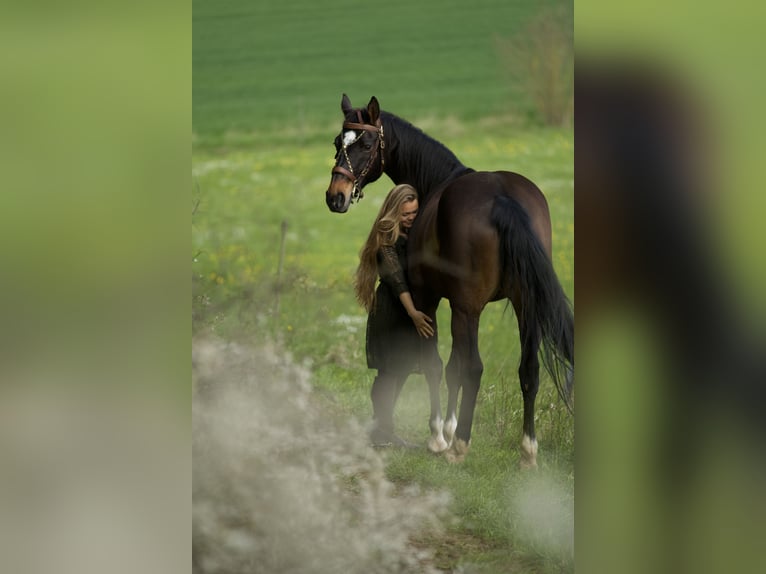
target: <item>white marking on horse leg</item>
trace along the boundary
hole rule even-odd
[[[451,413],[448,418],[444,423],[443,430],[444,437],[449,446],[453,441],[454,435],[457,425],[457,421],[455,413]]]
[[[449,448],[449,444],[445,440],[443,436],[443,429],[444,423],[440,416],[432,420],[431,420],[429,424],[432,434],[427,443],[429,450],[434,453],[440,453]]]
[[[345,132],[343,138],[343,142],[345,146],[349,146],[350,145],[355,141],[357,137],[356,133],[352,130],[348,130],[350,131]]]
[[[467,442],[461,439],[455,440],[450,449],[445,452],[446,459],[451,463],[460,463],[464,461],[465,457],[468,453],[470,446],[470,440]]]
[[[520,466],[523,468],[537,468],[536,456],[537,456],[538,447],[536,439],[532,439],[524,433],[521,444],[521,453]]]

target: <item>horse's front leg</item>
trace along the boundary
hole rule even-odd
[[[438,343],[436,335],[424,343],[423,348],[424,370],[429,389],[431,408],[429,423],[431,434],[427,444],[430,451],[434,453],[440,453],[448,449],[450,445],[443,435],[444,423],[442,418],[440,392],[443,369],[443,363],[438,353]]]
[[[442,453],[450,447],[450,440],[446,440],[443,433],[444,425],[441,409],[441,384],[443,373],[443,363],[438,351],[438,329],[436,316],[439,300],[432,302],[424,302],[423,309],[431,318],[434,331],[433,337],[421,341],[421,365],[428,384],[431,408],[429,427],[431,434],[427,442],[428,449],[434,453]],[[416,295],[417,301],[421,298]]]

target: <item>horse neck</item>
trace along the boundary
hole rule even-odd
[[[412,185],[418,191],[421,201],[427,200],[431,193],[466,168],[448,148],[419,129],[397,116],[383,112],[381,117],[386,135],[387,154],[385,172],[396,184],[406,183]]]

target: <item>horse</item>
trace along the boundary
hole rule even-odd
[[[408,236],[408,277],[415,306],[430,316],[437,333],[436,311],[442,298],[450,301],[452,345],[445,373],[448,390],[446,418],[442,420],[440,394],[443,364],[438,352],[437,335],[421,343],[421,367],[427,381],[431,403],[429,451],[443,453],[450,462],[461,462],[469,452],[475,407],[483,370],[478,343],[479,316],[489,302],[509,300],[516,314],[522,349],[518,372],[523,399],[523,416],[520,466],[536,468],[538,451],[534,419],[535,400],[539,387],[540,358],[568,410],[572,414],[574,378],[574,319],[572,307],[562,288],[551,263],[551,225],[547,199],[534,183],[518,173],[503,171],[476,171],[463,165],[452,151],[404,119],[382,110],[374,95],[365,108],[354,108],[345,93],[340,103],[343,116],[342,130],[335,140],[335,161],[325,201],[331,212],[346,213],[351,205],[363,197],[363,187],[386,174],[395,184],[408,183],[418,191],[420,212]],[[458,414],[458,396],[463,390]]]

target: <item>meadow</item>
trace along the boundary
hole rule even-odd
[[[367,422],[371,415],[369,392],[374,373],[366,368],[364,350],[365,315],[353,297],[352,279],[360,247],[391,181],[385,177],[365,188],[365,198],[344,215],[331,214],[323,202],[334,154],[332,141],[340,127],[340,95],[346,91],[357,106],[376,95],[385,109],[406,118],[452,149],[465,164],[477,169],[506,169],[524,174],[540,186],[549,202],[553,227],[553,263],[566,293],[574,303],[573,129],[569,126],[543,126],[531,97],[505,73],[495,39],[517,35],[542,8],[533,2],[432,3],[433,13],[400,1],[365,10],[366,25],[355,25],[349,14],[359,13],[352,2],[298,2],[269,6],[232,0],[221,3],[194,1],[194,115],[192,149],[192,334],[274,347],[308,369],[316,399],[332,415]],[[441,571],[500,572],[556,572],[573,570],[574,424],[544,373],[536,406],[540,470],[524,474],[518,467],[522,404],[517,373],[520,346],[513,308],[497,302],[485,310],[480,324],[480,348],[485,367],[476,415],[471,453],[463,464],[454,466],[424,450],[383,452],[386,477],[399,487],[449,492],[452,517],[442,533],[411,540],[433,553],[432,564]],[[429,407],[426,383],[421,376],[410,377],[395,412],[400,435],[425,445]],[[449,355],[449,303],[443,300],[439,310],[440,350],[445,363]]]

